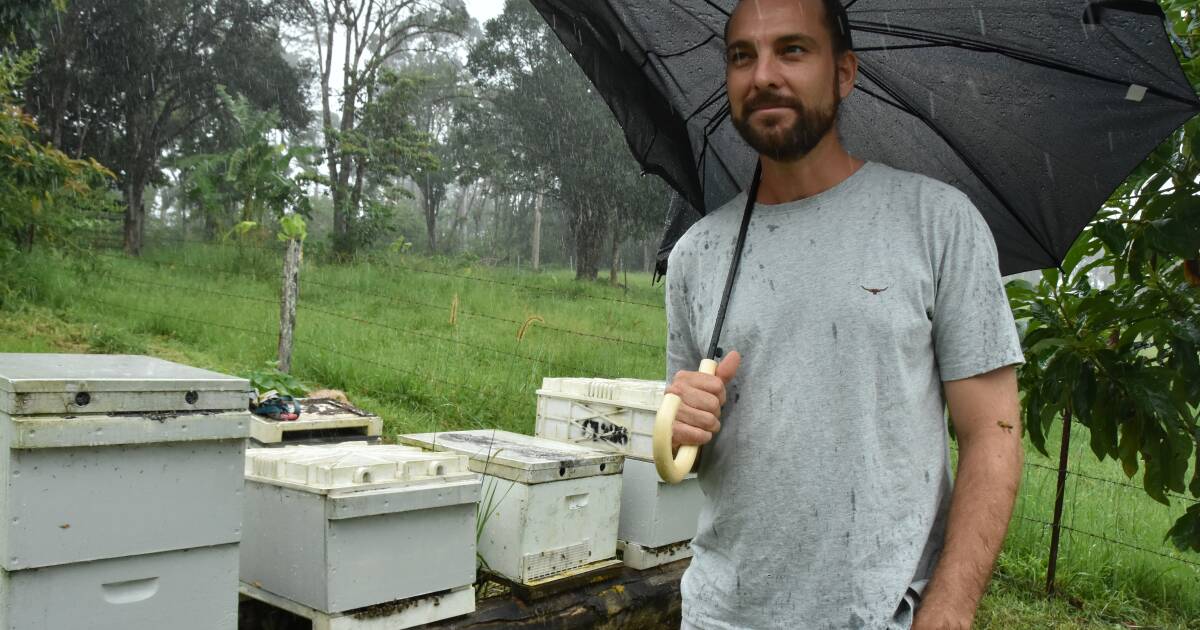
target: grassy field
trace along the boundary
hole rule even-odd
[[[519,273],[455,262],[396,256],[337,267],[307,262],[303,271],[293,374],[310,386],[344,388],[356,403],[384,416],[387,434],[475,427],[499,427],[528,433],[533,430],[537,388],[546,375],[662,378],[665,329],[661,285],[652,288],[647,274],[629,274],[627,288],[575,283],[570,272]],[[40,254],[27,260],[19,297],[0,312],[0,351],[145,353],[242,376],[274,359],[276,348],[280,256],[276,249],[161,242],[137,262],[109,252],[60,258]],[[1059,564],[1060,598],[1046,599],[1043,592],[1053,498],[1056,462],[1030,449],[1022,495],[999,568],[979,615],[980,628],[1200,628],[1200,556],[1176,554],[1163,543],[1163,533],[1186,505],[1177,498],[1169,508],[1153,502],[1111,462],[1098,462],[1087,448],[1086,429],[1075,430],[1065,523],[1075,530],[1065,533]],[[1057,431],[1047,448],[1057,454]]]

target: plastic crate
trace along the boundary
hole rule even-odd
[[[535,430],[536,436],[621,454],[632,458],[653,461],[652,441],[654,420],[664,395],[665,382],[629,379],[573,378],[545,378],[538,392],[537,416]]]

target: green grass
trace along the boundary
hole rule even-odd
[[[627,302],[662,305],[662,286],[651,286],[648,274],[630,273],[627,289],[574,281],[571,271],[521,272],[400,256],[333,267],[307,260],[303,270],[293,373],[309,386],[345,389],[356,403],[383,416],[386,434],[481,427],[533,432],[537,390],[543,377],[585,375],[655,379],[663,378],[664,311]],[[276,357],[280,256],[275,250],[174,244],[151,247],[139,262],[112,255],[63,259],[40,253],[28,259],[19,297],[0,312],[0,351],[143,353],[243,376]],[[978,628],[1200,628],[1200,568],[1071,531],[1064,534],[1058,569],[1060,596],[1049,600],[1043,594],[1049,530],[1038,522],[1051,521],[1055,480],[1056,460],[1029,450],[1021,498],[995,577],[981,607]],[[1073,475],[1068,482],[1064,523],[1073,528],[1200,564],[1200,556],[1176,554],[1163,541],[1164,532],[1185,507],[1177,498],[1169,508],[1153,502],[1139,489]],[[1088,449],[1086,430],[1077,426],[1072,439],[1071,469],[1085,476],[1132,484],[1112,461],[1098,462]],[[1057,430],[1046,447],[1057,455]],[[457,297],[457,320],[450,318]]]

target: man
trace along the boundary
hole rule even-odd
[[[713,377],[695,372],[710,337],[746,198],[742,195],[695,224],[676,246],[668,266],[668,390],[683,398],[674,429],[675,444],[703,444],[698,476],[706,498],[682,587],[684,627],[711,630],[734,628],[969,628],[1007,528],[1022,468],[1021,431],[1014,369],[1023,358],[998,271],[995,244],[983,219],[964,194],[934,180],[854,158],[844,149],[834,128],[839,104],[853,89],[858,68],[836,0],[743,0],[731,15],[726,32],[728,97],[735,126],[759,154],[763,174],[721,340],[728,351]],[[951,485],[944,414],[947,405],[961,451],[955,482]]]

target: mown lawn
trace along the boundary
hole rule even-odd
[[[662,286],[651,286],[648,274],[628,274],[628,288],[576,283],[570,271],[516,272],[451,261],[396,256],[338,266],[306,262],[303,272],[293,373],[309,386],[344,388],[356,403],[383,416],[387,434],[495,426],[528,433],[533,429],[537,389],[545,375],[663,378],[664,320]],[[0,314],[0,351],[143,353],[242,376],[274,359],[277,340],[280,255],[276,247],[210,246],[162,241],[137,261],[106,251],[63,258],[37,254],[28,260],[18,296]],[[1065,534],[1059,564],[1060,597],[1048,600],[1043,593],[1052,506],[1056,461],[1029,449],[1025,483],[1005,551],[979,616],[979,628],[1200,628],[1200,556],[1176,554],[1163,543],[1163,534],[1185,505],[1179,498],[1168,508],[1150,500],[1111,462],[1098,462],[1087,448],[1086,429],[1075,429],[1065,522],[1075,530]],[[1056,430],[1047,448],[1057,455]]]

